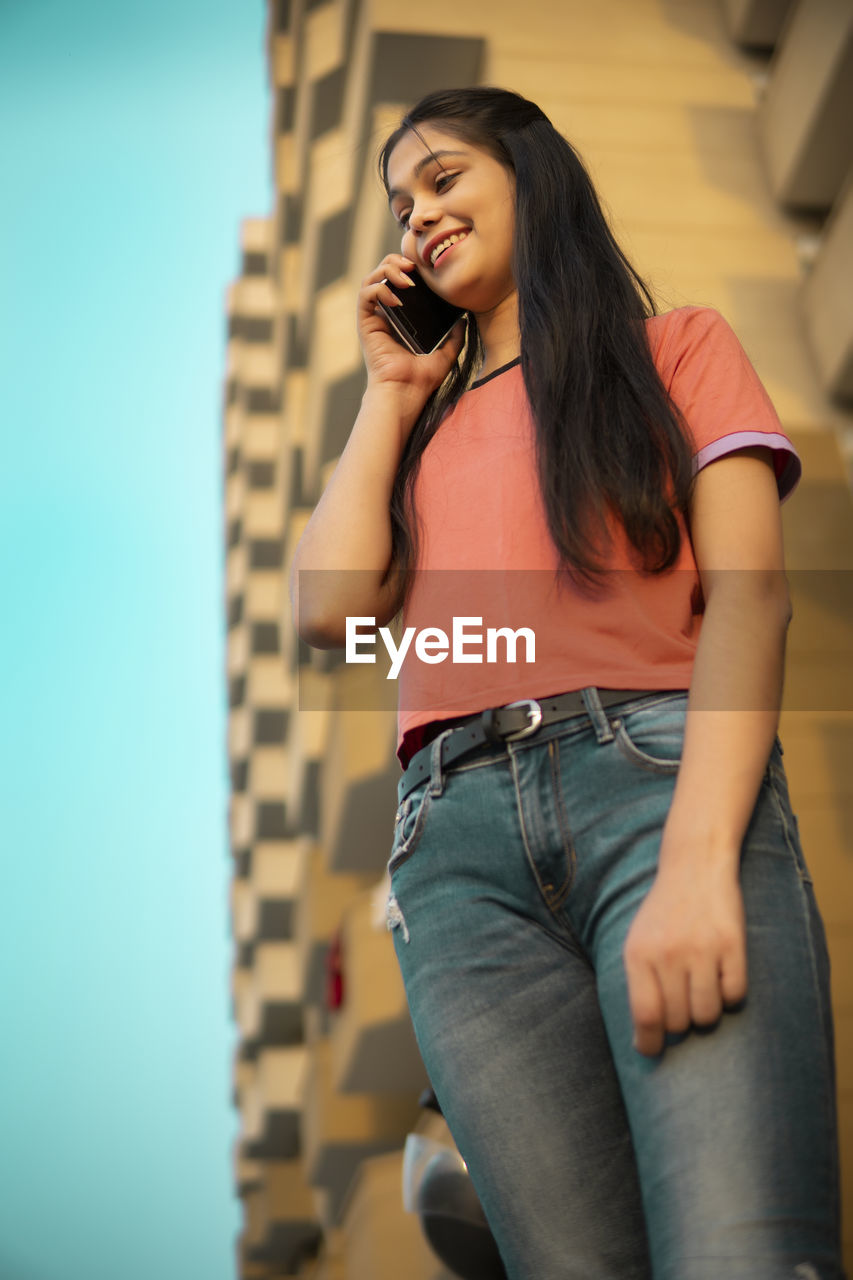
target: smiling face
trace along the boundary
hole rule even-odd
[[[426,124],[404,134],[391,153],[387,168],[390,208],[403,229],[402,253],[414,261],[427,283],[436,293],[478,315],[487,315],[515,296],[516,288],[512,273],[515,192],[514,175],[491,154],[438,127]]]

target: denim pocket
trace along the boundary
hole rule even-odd
[[[391,853],[388,863],[388,871],[390,875],[413,854],[421,837],[430,803],[429,780],[426,779],[403,799],[395,814],[394,833]]]
[[[617,746],[626,758],[640,767],[658,774],[676,774],[681,762],[687,702],[687,693],[680,692],[671,696],[666,696],[611,720],[611,725]]]

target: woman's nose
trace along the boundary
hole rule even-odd
[[[417,232],[433,225],[441,215],[440,211],[434,205],[425,202],[414,207],[408,218],[409,228],[413,231]]]
[[[407,220],[408,226],[402,238],[401,247],[402,253],[416,260],[419,253],[418,246],[424,234],[437,222],[441,215],[441,211],[432,204],[425,202],[415,204]]]

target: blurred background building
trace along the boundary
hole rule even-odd
[[[784,514],[795,609],[782,733],[795,806],[829,935],[834,974],[848,1266],[853,1264],[853,651],[849,601],[853,514],[849,481],[853,439],[853,10],[847,0],[535,0],[462,6],[452,0],[411,7],[382,0],[269,0],[268,54],[274,106],[269,135],[277,204],[242,226],[242,273],[229,290],[224,426],[233,933],[233,1006],[240,1037],[232,1080],[241,1126],[233,1173],[245,1210],[237,1270],[241,1277],[310,1276],[316,1280],[448,1277],[400,1200],[402,1149],[424,1081],[378,890],[391,842],[396,776],[394,710],[363,685],[363,671],[306,648],[295,636],[285,585],[291,552],[348,436],[364,386],[353,312],[359,280],[398,242],[375,172],[378,146],[408,104],[435,87],[492,82],[536,100],[585,157],[629,256],[657,290],[661,309],[696,302],[721,309],[744,343],[803,458],[805,479]]]

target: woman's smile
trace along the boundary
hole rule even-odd
[[[440,259],[444,261],[448,253],[469,234],[468,229],[460,229],[459,231],[433,238],[423,249],[423,258],[430,267],[435,268]]]

